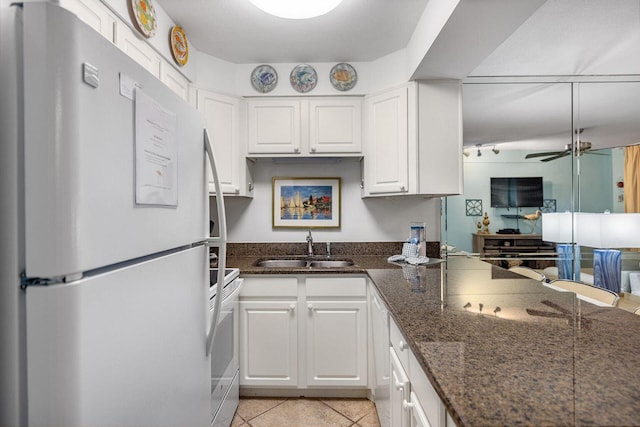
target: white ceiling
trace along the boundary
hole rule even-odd
[[[337,8],[325,15],[307,20],[291,20],[272,16],[258,9],[247,0],[158,0],[158,2],[177,23],[184,27],[192,44],[200,51],[233,63],[250,63],[371,61],[403,48],[407,45],[428,0],[344,0]]]
[[[578,76],[609,75],[640,75],[640,0],[548,0],[540,6],[532,0],[460,0],[455,10],[413,74],[414,78],[463,78],[467,83],[485,77],[507,79],[511,76],[545,76],[547,81],[572,81]],[[257,9],[247,0],[157,0],[173,19],[185,28],[191,42],[199,51],[233,63],[328,62],[368,62],[407,47],[426,7],[456,0],[346,0],[332,12],[317,18],[299,21],[273,17]],[[565,90],[542,84],[537,86],[503,88],[495,93],[480,85],[465,86],[464,99],[465,145],[514,142],[523,147],[562,148],[571,138],[571,96]],[[637,95],[604,100],[600,93],[594,105],[582,104],[583,114],[581,127],[586,127],[584,140],[593,140],[595,146],[610,146],[618,144],[619,138],[597,133],[599,128],[625,135],[624,140],[640,141],[640,130],[628,130],[638,122],[640,91],[639,82]],[[508,21],[499,32],[494,28]],[[620,120],[626,111],[625,121]]]

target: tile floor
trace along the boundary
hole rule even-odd
[[[380,427],[374,403],[366,399],[343,399],[329,398],[325,399],[307,398],[241,398],[238,408],[232,423],[232,427],[369,427]]]

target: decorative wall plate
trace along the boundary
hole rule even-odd
[[[276,70],[272,67],[268,65],[263,64],[258,66],[252,71],[251,76],[251,83],[255,90],[262,93],[268,93],[276,87],[278,78]]]
[[[156,13],[151,0],[129,0],[131,11],[134,18],[134,22],[139,31],[147,38],[153,37],[156,33],[157,25]]]
[[[317,75],[316,71],[312,66],[305,64],[300,64],[293,68],[290,75],[290,81],[293,88],[297,91],[301,93],[305,93],[310,91],[316,87],[317,81]]]
[[[347,63],[338,63],[331,69],[330,74],[330,79],[331,83],[337,90],[342,91],[347,91],[351,89],[356,85],[357,81],[357,75],[356,71],[353,66]]]
[[[172,53],[175,60],[180,66],[184,66],[188,62],[189,56],[189,50],[188,41],[185,32],[180,26],[176,25],[171,28],[170,34],[170,44]]]

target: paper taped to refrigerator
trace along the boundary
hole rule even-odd
[[[178,197],[177,188],[177,163],[178,150],[176,138],[176,115],[165,109],[142,91],[135,88],[135,116],[136,194],[135,198],[136,204],[144,204],[170,206],[177,206]]]

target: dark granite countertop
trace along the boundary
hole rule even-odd
[[[460,426],[578,426],[587,425],[610,426],[640,426],[640,316],[615,308],[598,307],[576,299],[574,294],[554,291],[533,280],[521,277],[476,259],[457,257],[422,267],[403,267],[386,262],[387,255],[366,254],[354,256],[335,255],[354,259],[354,267],[335,269],[267,269],[255,266],[256,260],[273,257],[261,253],[239,254],[231,252],[226,265],[240,268],[242,274],[312,274],[319,273],[368,274],[385,301],[391,314],[455,422]]]
[[[456,423],[465,426],[580,426],[587,425],[610,426],[632,426],[640,424],[640,317],[621,309],[598,307],[576,299],[574,294],[554,291],[533,280],[517,276],[476,259],[450,258],[447,263],[435,268],[420,268],[420,285],[405,280],[402,270],[373,269],[368,272],[413,351]]]

